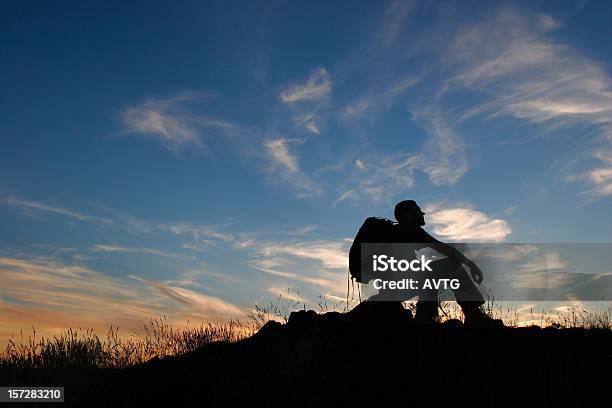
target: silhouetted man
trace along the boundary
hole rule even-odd
[[[451,276],[460,280],[460,291],[454,290],[455,298],[463,311],[466,324],[497,323],[501,325],[501,321],[492,320],[481,308],[484,303],[482,296],[472,281],[467,275],[463,265],[467,267],[475,282],[479,284],[483,281],[482,271],[475,263],[451,246],[436,239],[429,234],[421,227],[425,225],[424,213],[414,200],[406,200],[400,202],[395,206],[394,215],[398,223],[395,236],[392,242],[398,242],[418,244],[425,244],[421,247],[430,247],[448,257],[442,260],[433,262],[434,274],[436,269],[435,265],[439,264],[439,268],[444,268],[445,277]],[[420,290],[417,304],[416,319],[420,321],[434,321],[438,316],[438,295],[437,290]]]

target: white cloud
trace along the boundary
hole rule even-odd
[[[325,99],[330,95],[332,83],[329,75],[325,68],[321,67],[311,73],[306,82],[299,84],[292,85],[280,94],[280,99],[286,103],[294,103],[302,101],[319,101]]]
[[[355,190],[348,190],[340,193],[339,197],[333,202],[332,206],[335,207],[340,203],[351,198],[357,198]]]
[[[594,186],[589,192],[597,196],[605,196],[612,195],[612,167],[608,167],[606,168],[597,168],[585,173],[585,177],[588,182]]]
[[[264,145],[270,165],[268,166],[269,180],[274,183],[282,183],[290,186],[297,191],[298,196],[303,197],[320,195],[322,191],[321,187],[313,182],[300,168],[297,155],[291,152],[291,147],[303,142],[298,139],[274,138],[270,138],[264,141]]]
[[[226,232],[220,231],[216,228],[212,226],[198,224],[186,222],[173,222],[169,223],[158,223],[157,226],[161,231],[168,231],[175,235],[190,235],[197,241],[208,239],[220,242],[229,243],[235,243],[239,240],[234,235]]]
[[[588,189],[583,193],[593,197],[604,197],[612,195],[612,152],[596,151],[592,154],[598,161],[594,168],[575,176],[567,176],[567,179],[572,181],[579,180],[584,181]]]
[[[264,256],[271,256],[286,255],[294,257],[318,261],[324,267],[345,270],[348,266],[348,250],[346,241],[336,241],[323,240],[317,241],[300,242],[290,244],[272,243],[263,243],[258,246],[258,252]]]
[[[320,134],[320,131],[315,122],[307,122],[305,125],[306,129],[307,129],[313,133],[318,134]]]
[[[231,123],[199,114],[189,108],[188,104],[202,101],[206,95],[194,93],[184,93],[165,99],[151,98],[144,102],[127,108],[122,112],[121,119],[125,127],[125,133],[136,134],[158,141],[168,149],[176,152],[181,148],[188,145],[203,147],[203,139],[204,129],[216,129],[226,136],[230,136],[243,133],[244,129]]]
[[[311,73],[305,82],[292,85],[279,95],[280,100],[290,106],[294,113],[293,119],[296,127],[302,127],[310,133],[317,135],[321,134],[320,125],[322,121],[319,115],[322,106],[326,105],[330,95],[332,83],[329,74],[325,68],[321,67]]]
[[[92,249],[95,252],[132,252],[132,249],[118,246],[116,245],[111,245],[99,244],[94,246]]]
[[[23,199],[13,196],[0,198],[0,201],[10,205],[15,206],[28,211],[36,211],[52,213],[61,215],[81,221],[86,221],[90,222],[97,221],[105,223],[113,222],[108,219],[104,219],[78,212],[73,210],[47,204],[30,200]]]
[[[261,129],[238,125],[199,114],[189,105],[204,99],[202,95],[194,94],[185,94],[166,99],[150,99],[145,102],[126,109],[121,116],[127,133],[138,134],[160,142],[171,151],[176,152],[186,146],[205,148],[213,140],[207,137],[212,130],[221,135],[224,142],[232,145],[232,150],[225,146],[223,150],[240,153],[250,160],[270,162],[273,166],[266,166],[269,180],[293,187],[299,196],[319,195],[322,190],[299,169],[298,158],[291,150],[297,144],[303,143],[308,139],[263,138]],[[295,85],[282,93],[282,100],[291,104],[301,101],[320,102],[328,96],[331,88],[331,82],[325,68],[320,68],[313,73],[305,84]],[[303,106],[291,106],[297,113],[295,118],[296,126],[302,127],[312,134],[320,134],[320,119],[316,116],[319,108],[310,106],[306,114]],[[293,175],[282,174],[289,172]]]
[[[297,157],[290,152],[290,146],[296,142],[294,141],[283,138],[277,139],[269,139],[264,142],[264,145],[272,161],[278,163],[285,170],[293,173],[299,171],[299,167]]]
[[[182,258],[186,256],[180,254],[153,248],[139,247],[126,247],[115,245],[97,244],[92,247],[93,252],[123,253],[142,253],[151,255],[155,255],[168,258]]]
[[[314,133],[319,134],[319,130],[316,124],[317,118],[317,114],[319,110],[318,106],[313,109],[304,112],[300,109],[296,109],[299,113],[295,115],[294,119],[297,126],[303,126],[307,128],[311,123],[317,131],[309,130]]]
[[[427,224],[431,225],[434,233],[452,241],[481,241],[485,242],[496,241],[502,241],[513,232],[508,223],[504,220],[491,218],[483,213],[468,207],[459,207],[443,208],[436,205],[426,207],[425,211],[426,213],[425,219]]]
[[[196,310],[207,315],[218,315],[226,317],[233,317],[242,316],[246,314],[244,310],[219,298],[202,294],[185,288],[175,287],[163,282],[147,279],[133,275],[129,275],[130,278],[143,282],[156,289],[160,293],[177,302],[188,310]]]
[[[348,267],[348,252],[351,240],[347,239],[339,240],[319,240],[292,242],[279,242],[261,241],[253,247],[252,259],[249,264],[258,271],[291,281],[300,282],[314,289],[318,292],[322,289],[336,296],[341,296],[345,293]]]
[[[597,166],[576,176],[577,172],[572,166],[585,163],[587,159],[596,159],[600,151],[610,151],[610,128],[612,113],[612,94],[610,77],[604,65],[588,57],[577,49],[548,38],[546,33],[559,27],[561,23],[548,16],[538,16],[534,18],[505,7],[493,17],[458,31],[446,56],[457,71],[453,81],[448,81],[446,91],[466,89],[478,92],[484,97],[484,101],[471,109],[463,118],[476,114],[486,115],[490,118],[500,115],[512,116],[539,126],[542,135],[554,130],[571,126],[582,140],[581,146],[588,154],[581,154],[581,161],[566,160],[571,163],[563,170],[574,176],[565,176],[566,180],[583,181],[589,188],[586,193],[595,197],[609,196],[612,192],[609,186],[608,166],[601,168]]]
[[[128,132],[138,134],[158,140],[168,148],[174,150],[184,145],[189,144],[199,145],[201,141],[198,132],[195,120],[189,112],[181,108],[181,104],[194,99],[193,95],[187,95],[164,99],[151,99],[145,102],[135,106],[129,107],[122,113],[122,120]]]

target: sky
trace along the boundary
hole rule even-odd
[[[440,240],[455,242],[611,243],[612,166],[611,9],[609,1],[499,1],[209,2],[48,2],[14,1],[4,3],[0,19],[0,48],[2,52],[0,107],[0,342],[20,328],[52,333],[71,326],[103,328],[116,323],[129,330],[162,313],[175,322],[223,319],[244,314],[279,295],[313,306],[323,297],[332,302],[347,296],[347,249],[364,218],[375,215],[392,218],[394,203],[414,198],[426,212],[426,229]]]

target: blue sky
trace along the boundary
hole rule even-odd
[[[532,2],[174,2],[19,2],[6,3],[0,21],[2,54],[0,148],[0,274],[7,283],[0,290],[0,334],[9,333],[9,327],[39,325],[53,331],[70,321],[90,325],[123,319],[129,327],[137,320],[166,312],[177,320],[222,317],[244,313],[254,303],[296,287],[307,302],[316,303],[316,295],[343,296],[346,283],[345,252],[362,220],[369,215],[391,216],[395,201],[414,198],[426,209],[429,232],[447,241],[514,242],[610,242],[612,181],[612,92],[610,86],[610,5],[600,1]]]

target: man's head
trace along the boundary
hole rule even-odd
[[[402,225],[410,226],[411,225],[421,226],[425,225],[424,216],[425,212],[422,212],[420,208],[414,200],[405,200],[400,202],[395,206],[394,215],[397,221]]]

